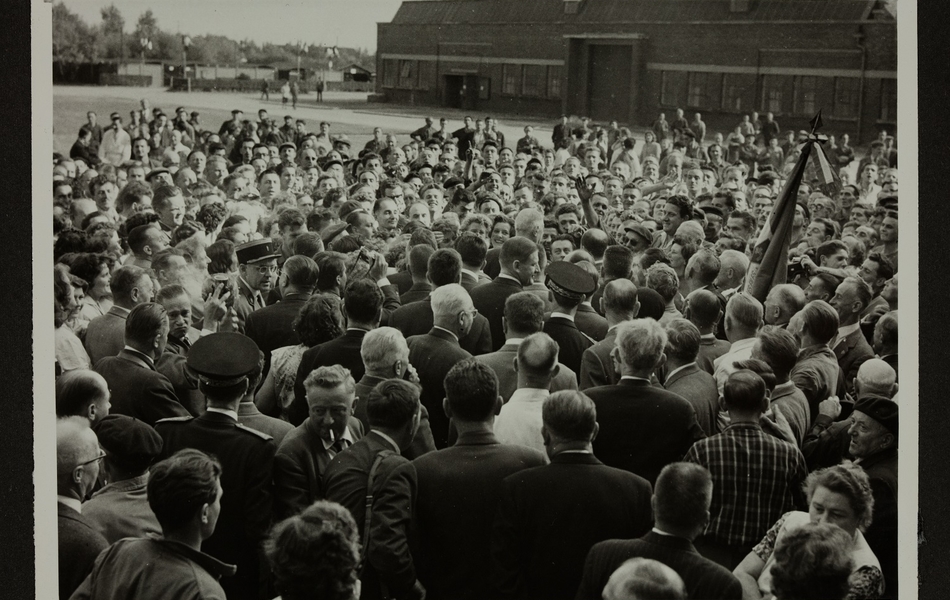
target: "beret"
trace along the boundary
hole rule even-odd
[[[103,417],[96,422],[94,429],[101,447],[118,458],[118,462],[131,467],[135,467],[145,470],[160,454],[163,447],[163,440],[153,427],[142,421],[130,416],[118,414],[111,414]]]
[[[554,292],[571,299],[579,299],[586,295],[592,294],[596,289],[594,281],[590,274],[582,268],[572,263],[564,261],[557,261],[549,264],[545,271],[546,279],[546,285]]]
[[[637,292],[637,298],[640,303],[640,309],[637,318],[652,318],[657,321],[663,316],[665,309],[665,303],[659,293],[652,289],[645,287],[638,287]]]
[[[258,367],[260,359],[260,350],[255,342],[242,334],[230,332],[219,332],[202,337],[192,345],[188,353],[187,364],[188,368],[197,373],[202,382],[208,385],[223,387],[237,384]]]
[[[460,178],[452,176],[446,179],[443,183],[443,188],[448,189],[458,185],[464,183]]]
[[[281,256],[274,251],[272,240],[268,237],[263,239],[250,241],[240,245],[235,248],[239,264],[251,264],[265,260]]]
[[[854,411],[863,412],[878,422],[894,435],[898,435],[898,404],[892,400],[881,397],[872,396],[859,399],[854,406]]]

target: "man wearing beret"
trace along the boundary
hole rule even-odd
[[[546,285],[551,290],[555,305],[550,316],[545,323],[543,330],[557,342],[560,349],[559,360],[576,374],[580,373],[583,353],[594,344],[593,340],[578,329],[575,323],[575,317],[578,307],[582,301],[597,289],[592,277],[581,267],[565,261],[550,263],[545,273],[547,278]]]
[[[246,319],[254,311],[264,308],[266,295],[273,289],[278,278],[279,271],[277,260],[280,255],[274,249],[274,244],[270,238],[251,241],[237,246],[235,250],[239,262],[238,294],[235,299],[233,307],[238,319],[239,331],[243,332]]]
[[[259,365],[260,351],[254,342],[245,336],[235,333],[214,333],[201,338],[192,345],[186,365],[199,376],[199,389],[207,399],[207,410],[201,416],[164,419],[156,423],[155,428],[165,441],[162,456],[167,457],[184,448],[192,448],[214,454],[222,462],[221,486],[223,493],[217,529],[201,544],[201,551],[221,561],[238,567],[236,576],[222,579],[221,584],[229,599],[257,600],[262,594],[260,551],[271,522],[273,465],[276,448],[273,437],[239,424],[238,407],[248,388],[248,375]]]
[[[898,443],[898,404],[892,400],[880,397],[868,397],[860,400],[855,404],[848,433],[851,439],[848,451],[868,475],[874,502],[872,523],[863,534],[880,563],[886,586],[885,597],[896,597],[897,585],[897,547]]]
[[[127,537],[141,538],[148,537],[161,537],[161,527],[148,503],[146,488],[149,476],[149,468],[161,452],[163,443],[158,433],[148,424],[129,416],[114,414],[99,419],[94,428],[101,446],[106,455],[101,464],[100,479],[107,484],[94,494],[83,506],[83,514],[106,539],[110,544]]]

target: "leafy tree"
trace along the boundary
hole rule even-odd
[[[92,62],[96,59],[96,32],[91,28],[77,15],[71,12],[61,1],[52,7],[52,35],[53,43],[52,54],[54,62],[59,63],[62,74],[71,65]]]
[[[124,33],[125,21],[117,7],[113,4],[100,10],[102,21],[99,26],[99,35],[97,48],[99,56],[108,59],[122,59],[125,55],[122,46],[124,39]]]

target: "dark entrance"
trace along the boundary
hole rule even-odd
[[[623,122],[629,120],[631,85],[631,49],[629,45],[590,45],[589,50],[589,90],[588,105],[591,119],[595,121],[606,121],[615,120]]]
[[[445,75],[444,100],[444,105],[453,108],[463,108],[465,77],[461,75]]]

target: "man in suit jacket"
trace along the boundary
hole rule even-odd
[[[477,313],[467,292],[457,283],[438,287],[431,295],[433,314],[433,327],[427,334],[410,337],[407,341],[410,350],[409,361],[417,370],[422,388],[421,402],[428,410],[436,448],[444,448],[448,445],[449,433],[449,419],[441,409],[444,394],[443,379],[454,364],[472,355],[459,346],[459,339],[469,332]]]
[[[810,411],[809,420],[813,423],[817,417],[819,403],[831,396],[845,397],[844,377],[834,354],[829,345],[837,333],[839,320],[836,310],[823,300],[813,300],[791,319],[788,329],[800,342],[801,349],[795,366],[790,373],[790,378],[805,395],[808,401]]]
[[[584,351],[581,362],[580,377],[580,389],[587,389],[600,386],[617,384],[620,375],[615,370],[611,353],[615,347],[617,328],[620,324],[630,321],[637,317],[640,307],[637,287],[628,279],[614,279],[605,285],[600,300],[600,304],[605,314],[608,327],[607,333],[603,339]]]
[[[503,318],[503,328],[507,337],[505,344],[498,351],[477,356],[477,360],[489,366],[497,376],[500,396],[506,404],[518,387],[518,374],[514,365],[519,346],[526,337],[542,331],[544,316],[544,301],[531,292],[519,292],[508,297],[505,303],[505,310]],[[558,361],[558,369],[547,387],[551,392],[569,389],[577,389],[577,378],[574,372]]]
[[[490,277],[483,272],[486,262],[485,258],[488,250],[487,242],[481,237],[471,232],[462,232],[456,240],[454,246],[461,258],[462,262],[461,279],[460,283],[469,293],[475,286],[492,281]]]
[[[200,391],[206,395],[208,409],[201,416],[163,419],[154,426],[163,439],[162,457],[167,457],[184,448],[193,448],[217,456],[222,466],[220,483],[223,491],[217,525],[213,534],[202,542],[201,550],[221,561],[238,567],[236,575],[222,579],[221,584],[229,598],[253,600],[259,597],[264,588],[260,559],[262,546],[271,524],[273,496],[273,466],[276,446],[270,436],[240,424],[237,415],[238,405],[247,392],[248,375],[260,365],[260,351],[251,339],[237,333],[214,333],[197,340],[189,353],[188,366],[199,375]]]
[[[384,297],[380,289],[374,282],[363,279],[355,281],[349,284],[344,295],[342,308],[348,327],[342,336],[306,350],[301,358],[294,385],[295,397],[288,410],[289,421],[295,425],[299,425],[307,418],[308,407],[304,382],[310,373],[320,367],[337,364],[347,368],[357,382],[364,375],[364,367],[360,351],[364,335],[379,326]]]
[[[289,422],[261,413],[255,403],[255,391],[262,376],[264,361],[263,352],[261,352],[258,365],[248,376],[248,390],[238,406],[238,422],[242,425],[266,434],[273,438],[275,446],[279,448],[284,438],[294,427]]]
[[[417,579],[408,545],[408,532],[411,515],[409,502],[392,502],[384,491],[390,485],[388,479],[396,468],[409,462],[401,453],[409,448],[419,425],[421,410],[418,385],[399,379],[387,379],[375,387],[369,395],[366,406],[371,428],[364,437],[335,456],[328,465],[323,478],[326,499],[339,503],[348,509],[354,517],[362,539],[367,527],[371,530],[365,552],[366,558],[361,576],[363,599],[383,599],[383,585],[393,598],[424,598],[424,589]],[[373,497],[370,522],[366,522],[366,506],[368,497]]]
[[[275,515],[280,519],[295,515],[315,501],[324,498],[322,483],[323,475],[331,459],[362,437],[364,430],[359,420],[352,416],[355,393],[355,384],[349,370],[339,365],[320,367],[308,375],[304,382],[309,415],[303,423],[287,434],[277,451],[274,461]]]
[[[649,319],[639,319],[620,325],[617,335],[617,347],[614,351],[621,368],[621,379],[617,385],[588,389],[587,393],[596,405],[601,425],[600,432],[594,443],[594,450],[606,464],[638,474],[652,483],[665,465],[681,460],[695,441],[705,437],[692,406],[682,397],[651,385],[650,378],[653,372],[665,360],[666,334],[657,322]]]
[[[727,340],[717,338],[717,332],[720,320],[724,312],[722,303],[719,295],[707,289],[697,289],[687,295],[684,310],[684,317],[694,324],[699,330],[701,335],[699,352],[697,356],[697,367],[711,374],[715,371],[714,364],[715,360],[729,351],[731,345]]]
[[[667,358],[666,369],[665,389],[687,400],[694,408],[699,425],[707,436],[718,433],[717,418],[719,411],[719,392],[715,381],[710,374],[700,369],[696,363],[700,340],[700,334],[698,328],[686,319],[674,319],[666,324],[667,345],[665,351]]]
[[[131,310],[126,320],[125,346],[117,356],[104,358],[95,365],[95,370],[105,378],[111,391],[111,412],[134,417],[150,425],[163,418],[190,415],[176,396],[173,386],[167,378],[156,371],[155,362],[162,354],[167,341],[169,322],[164,307],[155,303],[144,303]]]
[[[389,504],[398,505],[400,501],[413,506],[412,525],[418,543],[413,545],[412,558],[419,578],[431,598],[454,598],[460,600],[478,600],[491,597],[489,582],[491,527],[506,477],[524,469],[543,465],[546,457],[539,452],[523,447],[501,444],[492,432],[493,421],[500,408],[496,379],[491,369],[476,360],[466,359],[454,366],[445,377],[446,398],[444,406],[458,432],[458,439],[453,446],[418,458],[396,469],[391,478]]]
[[[789,378],[790,372],[796,364],[799,349],[797,340],[788,330],[767,325],[761,330],[753,348],[752,358],[765,362],[772,370],[775,377],[775,385],[770,396],[770,407],[773,412],[781,413],[788,425],[797,445],[801,448],[805,436],[811,427],[808,401],[804,394]]]
[[[879,319],[874,328],[873,341],[873,348],[876,352],[879,359],[891,366],[895,373],[898,373],[898,328],[897,311],[892,311],[884,315]]]
[[[652,531],[637,539],[612,539],[594,545],[586,559],[583,578],[575,600],[601,600],[602,592],[612,573],[627,560],[640,557],[656,560],[673,569],[683,580],[689,598],[739,600],[743,597],[741,584],[731,572],[699,554],[692,542],[702,532],[709,517],[709,508],[712,495],[712,480],[709,472],[701,466],[689,463],[679,462],[665,466],[657,479],[652,502],[655,524]]]
[[[578,329],[594,341],[595,343],[604,339],[607,333],[609,326],[605,318],[596,312],[589,301],[584,300],[578,305],[575,317],[575,323]]]
[[[431,297],[428,293],[425,298],[399,308],[391,316],[389,325],[401,331],[406,338],[427,333],[432,328],[433,322]],[[434,251],[428,259],[426,277],[435,289],[448,284],[459,284],[462,265],[460,256],[455,250],[447,248]],[[492,342],[489,323],[485,316],[476,313],[471,330],[459,339],[459,345],[472,355],[484,354],[490,351]],[[423,249],[430,249],[427,245]]]
[[[100,450],[97,437],[84,417],[72,416],[56,421],[58,540],[59,595],[61,599],[68,599],[92,570],[96,558],[109,544],[88,520],[82,517],[82,500],[90,493],[98,478],[101,458],[105,455]]]
[[[354,415],[362,424],[364,430],[370,430],[370,425],[367,406],[370,394],[377,385],[390,378],[405,379],[419,385],[419,375],[409,360],[409,349],[404,337],[398,330],[392,327],[381,327],[367,333],[363,339],[361,351],[366,374],[356,383],[356,398],[354,408]],[[428,410],[423,406],[421,410],[420,423],[412,442],[401,454],[410,460],[436,449],[431,429]]]
[[[492,351],[497,351],[504,345],[505,337],[502,321],[506,301],[509,296],[522,291],[524,287],[531,284],[535,275],[539,270],[539,250],[536,244],[525,238],[512,237],[503,244],[500,252],[501,271],[492,282],[476,286],[472,290],[471,297],[476,309],[488,320],[492,341]]]
[[[836,338],[831,345],[845,380],[846,389],[849,393],[853,392],[853,384],[859,368],[867,360],[874,357],[874,352],[860,329],[860,321],[861,315],[870,302],[872,295],[871,288],[862,279],[855,277],[847,277],[838,287],[830,303],[836,309],[839,319],[839,326]]]
[[[565,261],[558,261],[550,263],[545,271],[547,287],[551,290],[555,305],[550,317],[546,320],[543,330],[557,342],[560,349],[559,359],[576,373],[580,373],[582,354],[595,343],[578,329],[575,323],[575,315],[580,302],[596,289],[593,278],[581,267]]]
[[[426,297],[433,289],[432,285],[427,279],[428,262],[431,256],[436,250],[427,244],[419,244],[410,248],[407,258],[408,271],[411,277],[412,284],[410,288],[404,292],[400,292],[400,301],[402,306],[421,300]]]
[[[529,469],[507,476],[492,532],[491,553],[491,584],[494,598],[550,599],[573,599],[582,577],[584,558],[594,544],[617,535],[636,537],[649,531],[652,521],[650,504],[651,486],[642,477],[603,465],[592,453],[591,442],[598,433],[597,413],[592,401],[579,391],[562,391],[549,396],[543,407],[543,436],[551,465]]]
[[[110,286],[112,292],[114,304],[106,314],[95,318],[88,325],[84,342],[92,365],[108,356],[117,356],[124,346],[125,323],[129,312],[138,304],[152,301],[153,291],[152,281],[145,270],[134,266],[129,265],[118,268],[112,275]]]
[[[277,286],[280,291],[281,300],[271,305],[251,312],[246,318],[244,333],[256,343],[265,356],[264,375],[269,371],[271,352],[275,349],[300,343],[298,336],[293,327],[298,314],[311,295],[317,280],[318,270],[316,263],[310,258],[305,256],[292,256],[284,262],[282,271],[278,278]]]
[[[239,262],[238,293],[234,299],[233,308],[238,320],[238,330],[243,333],[247,317],[254,311],[265,307],[267,294],[273,289],[279,268],[276,261],[280,256],[270,238],[257,239],[240,245],[234,248]]]

